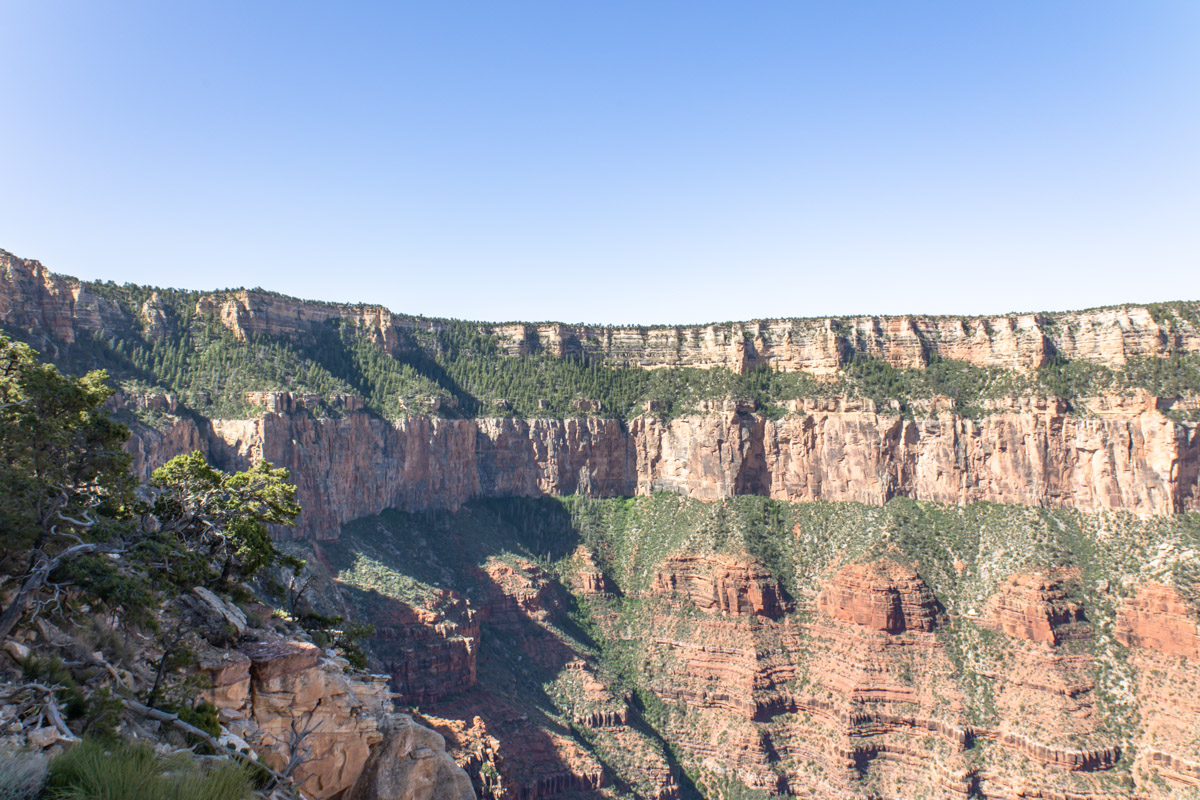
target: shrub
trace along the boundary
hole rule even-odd
[[[39,795],[46,781],[48,759],[43,754],[20,750],[0,750],[0,800],[32,800]]]
[[[123,743],[108,745],[89,738],[50,763],[48,788],[44,796],[49,800],[247,800],[251,797],[252,775],[248,768],[230,761],[219,761],[206,768],[188,753],[162,757],[146,744]]]

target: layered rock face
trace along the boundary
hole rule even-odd
[[[977,421],[944,414],[913,421],[867,413],[814,414],[767,423],[766,456],[770,496],[788,500],[853,500],[878,503],[896,495],[950,503],[986,501],[1095,511],[1126,510],[1141,514],[1163,514],[1197,508],[1199,489],[1196,466],[1200,461],[1200,445],[1195,426],[1176,423],[1155,412],[1091,418],[1034,410],[992,414]]]
[[[648,415],[625,421],[585,416],[563,419],[382,419],[361,409],[361,397],[322,398],[340,410],[340,419],[318,419],[304,396],[279,391],[250,393],[249,401],[264,412],[244,421],[165,416],[158,428],[139,427],[129,445],[141,478],[175,453],[202,448],[219,465],[237,468],[260,456],[290,470],[305,511],[292,536],[320,539],[336,538],[340,524],[389,508],[454,510],[471,498],[571,494],[610,498],[670,491],[707,501],[747,493],[785,500],[848,500],[880,503],[897,496],[960,504],[983,501],[1091,511],[1124,510],[1145,516],[1200,508],[1200,441],[1196,424],[1176,422],[1161,412],[1170,403],[1143,396],[1094,399],[1077,415],[1056,398],[996,401],[979,420],[955,415],[952,403],[929,403],[915,420],[873,406],[869,401],[795,400],[787,416],[770,420],[743,402],[711,402],[694,415],[667,420]],[[766,362],[778,369],[835,370],[854,355],[870,355],[900,366],[923,366],[932,355],[1015,369],[1037,367],[1053,354],[1112,365],[1136,356],[1200,352],[1200,332],[1188,314],[1144,309],[1127,307],[1069,314],[1015,316],[991,319],[880,318],[772,321],[696,327],[627,329],[550,325],[489,326],[516,355],[540,347],[561,355],[581,352],[615,364],[749,368]],[[412,347],[409,332],[440,329],[452,323],[393,315],[379,307],[311,303],[261,292],[246,291],[199,296],[196,313],[211,315],[239,336],[302,337],[340,320],[364,330],[389,353]],[[74,280],[55,275],[37,263],[0,252],[0,325],[36,333],[52,347],[69,346],[82,330],[100,332],[132,324],[128,313]],[[150,337],[166,323],[153,293],[135,317]]]
[[[1090,511],[1127,511],[1146,516],[1200,509],[1200,435],[1195,424],[1175,422],[1154,409],[1124,407],[1087,417],[1067,414],[1053,404],[992,414],[976,421],[944,413],[922,419],[907,419],[846,405],[770,420],[730,405],[718,412],[668,421],[643,416],[629,423],[595,418],[443,420],[417,417],[391,422],[362,411],[320,420],[305,412],[265,413],[256,419],[200,421],[177,417],[159,429],[138,428],[129,445],[140,477],[176,453],[202,448],[215,463],[234,469],[262,457],[289,469],[304,511],[292,536],[317,539],[336,538],[340,524],[390,508],[455,510],[471,498],[579,494],[594,497],[632,496],[667,490],[704,501],[750,493],[787,501],[846,500],[880,504],[895,496],[957,504],[982,501]]]
[[[753,614],[774,619],[780,617],[790,606],[775,578],[759,564],[747,559],[693,555],[672,558],[656,573],[654,591],[660,595],[680,595],[689,603],[704,611],[738,615]]]
[[[875,562],[867,564],[853,565],[838,572],[830,586],[820,597],[819,609],[832,617],[877,631],[895,634],[907,631],[932,631],[938,621],[939,611],[936,599],[912,569],[894,562]]]
[[[389,602],[370,615],[376,632],[372,640],[372,651],[389,676],[400,701],[409,706],[425,705],[470,688],[476,681],[476,655],[480,635],[477,615],[462,599],[449,592],[443,592],[439,602],[431,602],[424,608]]]
[[[1116,636],[1126,645],[1143,647],[1166,655],[1190,659],[1200,659],[1200,615],[1195,607],[1183,599],[1175,588],[1151,583],[1144,588],[1124,605],[1118,617]]]
[[[436,705],[437,715],[428,721],[448,739],[461,764],[477,776],[484,795],[499,800],[539,800],[561,796],[598,796],[615,781],[606,764],[615,754],[634,765],[624,777],[637,776],[638,796],[658,800],[678,800],[679,790],[676,773],[652,739],[631,720],[628,696],[598,674],[593,656],[576,650],[550,626],[561,623],[565,596],[557,582],[541,568],[525,559],[489,559],[475,573],[488,598],[480,614],[485,623],[482,640],[492,648],[492,669],[519,683],[527,670],[554,677],[542,690],[561,698],[571,723],[588,731],[589,746],[584,747],[558,725],[547,725],[544,711],[515,703],[510,695],[479,686]]]
[[[1200,351],[1200,331],[1191,325],[1162,327],[1146,308],[1136,306],[1065,314],[1010,315],[990,318],[871,317],[752,321],[717,325],[625,328],[554,323],[482,326],[486,332],[498,334],[508,354],[521,355],[543,349],[557,356],[585,355],[615,366],[660,367],[724,367],[741,373],[765,365],[785,371],[802,370],[824,375],[836,371],[857,354],[878,358],[900,367],[925,366],[933,356],[1010,369],[1032,369],[1046,364],[1054,354],[1111,365],[1124,364],[1129,357]],[[350,321],[372,331],[383,346],[394,349],[408,329],[440,330],[445,321],[396,316],[381,307],[309,303],[264,293],[242,291],[203,296],[197,309],[215,313],[234,334],[296,335],[334,319]]]
[[[1173,797],[1200,790],[1200,625],[1200,612],[1193,601],[1185,600],[1176,588],[1153,583],[1145,585],[1124,603],[1118,614],[1116,637],[1131,648],[1131,660],[1137,675],[1136,694],[1139,720],[1134,774],[1140,777],[1139,786],[1149,797]]]
[[[77,280],[54,274],[38,262],[20,259],[4,251],[0,251],[0,324],[10,327],[41,334],[52,347],[55,342],[69,345],[74,342],[77,329],[100,330],[108,323],[122,319],[123,315],[119,309],[90,292]]]
[[[1091,398],[1072,409],[1059,397],[988,400],[981,417],[958,415],[949,397],[912,405],[916,418],[852,398],[794,400],[782,417],[767,416],[748,402],[714,401],[681,418],[381,419],[350,394],[329,399],[273,390],[249,394],[253,419],[183,417],[167,395],[120,398],[126,409],[159,413],[159,425],[137,427],[128,445],[140,478],[177,453],[198,449],[226,469],[264,458],[289,469],[305,511],[290,535],[332,550],[346,523],[389,509],[456,512],[475,499],[572,495],[603,499],[673,493],[717,509],[741,494],[787,501],[856,501],[877,508],[896,497],[955,505],[930,532],[905,519],[869,543],[826,552],[828,530],[779,529],[753,546],[719,522],[667,543],[669,531],[616,525],[606,534],[578,527],[504,545],[482,536],[472,549],[381,533],[398,562],[432,564],[440,547],[444,561],[391,596],[387,585],[358,587],[361,617],[377,627],[371,650],[400,702],[425,708],[437,734],[393,712],[383,680],[353,675],[310,645],[269,643],[207,665],[221,718],[275,764],[283,763],[291,722],[306,718],[321,724],[301,776],[313,797],[361,800],[471,796],[440,738],[486,796],[514,800],[621,795],[676,800],[697,774],[708,797],[737,796],[746,786],[779,795],[855,800],[919,797],[1067,800],[1163,799],[1200,791],[1200,614],[1159,563],[1142,569],[1132,552],[1079,531],[1057,539],[1028,508],[1022,547],[958,531],[953,515],[978,502],[1155,516],[1200,510],[1200,430],[1165,413],[1174,401],[1144,395]],[[1013,370],[1033,370],[1057,356],[1117,366],[1137,357],[1200,352],[1200,329],[1189,315],[1127,306],[1072,314],[963,319],[911,317],[772,321],[643,329],[559,325],[482,325],[508,354],[584,355],[612,366],[801,370],[830,375],[861,354],[901,367],[923,367],[935,356]],[[195,305],[241,339],[266,336],[297,338],[350,323],[389,353],[411,353],[416,336],[460,323],[399,316],[379,307],[311,303],[244,290],[200,296]],[[90,332],[130,323],[128,313],[79,283],[0,252],[0,325],[38,333],[52,354]],[[1084,587],[1083,550],[1122,561],[1117,593]],[[146,337],[160,336],[170,323],[153,293],[134,316]],[[488,513],[480,503],[429,534],[450,539]],[[337,407],[338,418],[318,418],[318,406]]]
[[[1058,644],[1071,634],[1073,625],[1084,620],[1083,608],[1070,598],[1064,585],[1063,570],[1053,575],[1039,574],[1018,574],[1011,577],[1000,592],[989,603],[987,618],[993,627],[1009,636],[1052,645]]]
[[[480,330],[497,335],[507,353],[517,355],[543,350],[559,356],[582,354],[615,366],[664,367],[724,367],[741,373],[764,364],[785,371],[802,370],[822,374],[836,371],[857,354],[879,358],[901,367],[924,366],[935,356],[983,365],[1025,370],[1043,365],[1054,355],[1112,365],[1123,365],[1130,357],[1200,351],[1200,327],[1185,315],[1172,317],[1169,324],[1161,324],[1147,307],[1126,306],[1081,312],[965,318],[910,316],[775,320],[667,327],[618,327],[545,324],[480,325]],[[398,315],[378,306],[309,302],[257,290],[204,294],[197,300],[196,313],[212,315],[239,338],[257,334],[291,337],[307,334],[334,321],[353,324],[391,353],[405,347],[411,330],[443,330],[450,321]],[[55,275],[38,262],[0,251],[0,325],[44,332],[57,341],[72,343],[79,328],[97,331],[124,314],[71,278]],[[152,298],[139,313],[152,328],[158,314]]]
[[[648,688],[670,706],[686,708],[666,719],[667,736],[703,768],[771,793],[805,797],[1032,797],[1113,798],[1131,795],[1108,791],[1121,749],[1099,720],[1094,693],[1097,662],[1087,653],[1060,651],[1033,626],[1016,626],[986,652],[987,663],[972,665],[990,675],[988,718],[978,718],[978,704],[953,661],[955,635],[942,635],[949,626],[972,624],[947,618],[920,575],[908,564],[888,558],[847,565],[828,576],[807,617],[788,614],[777,620],[756,616],[751,609],[694,620],[685,614],[654,612],[645,643]],[[1059,581],[1019,573],[1004,583],[993,603],[998,609],[1028,608],[1038,586],[1053,596],[1023,616],[1056,615],[1066,596]],[[702,593],[698,609],[711,612]],[[1054,630],[1074,624],[1060,619]]]
[[[635,797],[676,798],[693,782],[703,797],[730,797],[754,788],[774,795],[841,800],[927,798],[1150,800],[1187,797],[1200,772],[1197,635],[1200,619],[1188,591],[1138,576],[1179,573],[1187,581],[1197,545],[1194,521],[993,506],[956,507],[897,500],[882,507],[853,504],[787,504],[742,497],[707,503],[660,495],[642,499],[472,503],[456,514],[390,514],[346,528],[343,541],[322,547],[354,554],[393,546],[396,571],[424,554],[426,575],[473,594],[481,608],[475,684],[422,707],[484,796],[506,798],[603,797],[622,790]],[[558,509],[568,509],[551,532],[539,524]]]

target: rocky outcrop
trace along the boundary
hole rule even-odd
[[[0,325],[32,334],[42,346],[55,353],[59,345],[70,345],[75,341],[77,329],[100,331],[105,325],[124,322],[122,312],[112,304],[98,297],[77,280],[52,273],[37,261],[27,261],[0,250]]]
[[[502,628],[520,626],[527,621],[541,622],[546,619],[553,589],[549,577],[539,566],[523,559],[510,563],[490,558],[479,576],[482,584],[488,588],[488,604],[483,614],[488,622]]]
[[[1135,596],[1126,600],[1118,614],[1115,636],[1126,646],[1146,648],[1166,655],[1200,660],[1200,613],[1195,606],[1183,599],[1176,588],[1152,583],[1142,587]]]
[[[633,444],[624,423],[619,420],[582,417],[561,419],[481,419],[476,421],[473,459],[479,495],[490,497],[581,494],[597,497],[629,496],[637,492],[638,474]]]
[[[754,559],[722,556],[687,555],[670,558],[655,575],[653,593],[664,596],[680,595],[686,602],[706,612],[739,615],[749,614],[775,619],[783,615],[789,606],[782,589],[774,577]]]
[[[320,328],[332,328],[331,323],[348,322],[369,333],[374,340],[388,351],[393,352],[399,344],[397,333],[402,321],[382,306],[338,304],[306,301],[261,291],[238,291],[208,294],[198,298],[196,312],[214,316],[240,340],[252,335],[266,335],[293,337],[308,335]],[[415,327],[415,321],[407,317],[405,327]]]
[[[372,610],[371,621],[376,629],[370,646],[378,662],[388,674],[399,702],[407,706],[425,706],[442,698],[468,689],[475,684],[480,631],[478,615],[468,602],[454,592],[439,589],[437,596],[419,604],[379,598]]]
[[[575,551],[573,561],[573,568],[569,573],[568,577],[571,588],[576,595],[583,596],[604,596],[611,595],[615,588],[613,584],[600,568],[592,551],[585,546],[580,545]]]
[[[1165,416],[1173,401],[1141,395],[1085,401],[1075,414],[1058,398],[987,400],[988,413],[977,419],[956,415],[949,397],[915,404],[916,419],[860,400],[814,399],[793,401],[787,415],[772,420],[742,401],[709,402],[692,415],[668,420],[649,414],[627,422],[590,415],[564,419],[382,419],[361,409],[359,396],[311,397],[280,390],[247,395],[262,413],[248,420],[214,420],[164,413],[154,429],[139,424],[129,446],[140,478],[174,454],[202,448],[219,465],[237,468],[260,456],[289,469],[305,511],[292,535],[317,540],[337,537],[340,524],[387,508],[455,510],[470,498],[573,494],[607,498],[670,491],[708,501],[737,494],[758,494],[782,500],[851,500],[878,504],[899,496],[957,504],[982,501],[1155,515],[1200,509],[1200,436],[1195,425]],[[932,355],[1015,369],[1037,366],[1054,354],[1114,365],[1136,356],[1200,351],[1200,332],[1186,306],[1157,308],[1125,307],[1056,315],[1018,315],[985,319],[907,317],[768,321],[704,326],[625,329],[551,324],[491,326],[514,355],[544,349],[562,355],[581,352],[612,363],[642,366],[724,366],[741,371],[767,362],[774,368],[829,372],[859,353],[904,366],[923,366]],[[152,294],[135,313],[120,308],[80,282],[52,274],[39,264],[0,252],[0,326],[31,332],[52,346],[69,346],[82,331],[138,329],[157,336],[168,323],[161,295]],[[436,331],[452,323],[397,315],[378,307],[311,303],[253,290],[200,296],[197,312],[212,315],[237,335],[314,336],[350,322],[393,353],[410,347],[413,330]],[[309,411],[336,406],[338,418],[322,419]]]
[[[228,731],[248,743],[269,766],[280,770],[291,756],[297,732],[309,731],[300,744],[310,752],[293,774],[306,797],[317,799],[348,796],[364,800],[428,800],[446,798],[474,798],[469,779],[446,754],[440,735],[414,724],[409,716],[394,713],[386,677],[356,675],[345,670],[345,662],[324,653],[309,642],[275,638],[243,645],[238,651],[205,650],[196,667],[211,680],[205,697],[217,706],[222,724]]]
[[[306,413],[280,414],[268,413],[251,420],[213,420],[208,443],[209,456],[216,463],[230,467],[239,467],[261,457],[288,469],[304,511],[296,529],[297,534],[318,539],[336,538],[339,525],[390,507],[417,510],[433,508],[455,508],[480,493],[474,457],[476,432],[474,421],[413,418],[391,422],[361,411],[336,419],[318,419]]]
[[[1197,508],[1200,492],[1195,465],[1200,464],[1200,439],[1195,426],[1176,423],[1155,412],[1093,418],[1067,415],[1052,408],[992,414],[975,421],[945,413],[915,421],[871,412],[820,412],[765,422],[764,447],[768,482],[763,493],[784,500],[850,500],[879,504],[896,495],[954,504],[984,501],[1051,507],[1068,507],[1086,511],[1125,510],[1145,515],[1170,513]]]
[[[543,351],[559,356],[584,355],[615,366],[727,368],[741,373],[764,365],[784,371],[802,370],[822,374],[833,373],[857,355],[880,358],[898,367],[924,367],[933,356],[981,365],[1026,370],[1044,365],[1054,354],[1111,365],[1124,364],[1129,357],[1200,350],[1200,331],[1191,319],[1171,315],[1159,322],[1146,307],[1128,306],[1062,314],[1016,314],[993,317],[959,318],[913,316],[770,320],[704,325],[633,327],[570,325],[560,323],[481,325],[481,330],[498,335],[506,354],[518,356]],[[201,313],[211,313],[239,337],[252,333],[294,337],[335,320],[347,320],[371,332],[384,347],[394,351],[411,328],[442,329],[448,322],[395,315],[380,307],[306,302],[254,290],[205,295],[196,306]]]
[[[951,624],[921,576],[908,564],[887,556],[842,566],[829,574],[811,606],[776,618],[711,614],[709,593],[652,594],[666,604],[643,609],[646,622],[638,631],[646,687],[674,711],[666,718],[666,735],[697,767],[736,777],[748,786],[777,794],[829,797],[1104,797],[1122,751],[1099,719],[1094,691],[1097,663],[1090,655],[1016,637],[1000,639],[978,653],[972,667],[987,674],[988,715],[981,719],[969,713],[968,689],[944,629]],[[1053,609],[1070,576],[1028,577],[1010,579],[1002,593],[1025,597],[1039,585]],[[679,555],[666,560],[659,574],[678,572]],[[706,613],[689,615],[687,605]],[[1091,634],[1086,625],[1076,638]]]
[[[597,792],[613,785],[612,762],[637,765],[624,776],[638,778],[637,796],[666,800],[676,800],[680,794],[676,774],[655,741],[639,727],[630,710],[630,697],[597,672],[592,653],[582,652],[554,626],[564,623],[564,588],[546,571],[527,558],[487,558],[470,572],[486,592],[486,605],[480,609],[482,643],[491,649],[489,669],[492,688],[478,685],[436,704],[438,717],[425,718],[444,737],[461,765],[471,773],[481,795],[499,800],[540,800],[562,796],[602,796]],[[567,722],[590,731],[586,747],[562,725],[548,720],[543,709],[517,703],[513,690],[537,675],[537,693],[557,697]],[[499,675],[503,684],[502,688],[493,683]]]
[[[1074,625],[1074,633],[1082,633],[1075,624],[1084,620],[1082,607],[1071,598],[1068,581],[1076,577],[1061,569],[1052,574],[1035,574],[1021,573],[1012,576],[1002,584],[1000,591],[990,600],[985,621],[991,626],[1010,636],[1030,641],[1054,645],[1058,644],[1070,635]]]
[[[212,453],[212,438],[210,434],[211,426],[201,424],[191,417],[166,417],[155,427],[137,424],[133,425],[133,433],[124,448],[132,457],[131,471],[140,481],[148,481],[153,471],[176,455],[199,451]]]
[[[821,594],[818,605],[823,612],[836,619],[887,633],[900,633],[906,631],[931,631],[938,625],[940,610],[933,594],[911,567],[892,561],[877,561],[846,566],[832,578],[831,585]]]
[[[475,794],[468,776],[446,753],[445,740],[439,733],[416,723],[408,716],[393,715],[381,730],[382,742],[368,759],[358,781],[346,796],[346,800],[474,800]]]
[[[1140,790],[1152,798],[1175,797],[1186,790],[1197,791],[1200,787],[1200,741],[1195,734],[1200,728],[1200,611],[1174,587],[1151,583],[1140,587],[1132,597],[1127,598],[1118,612],[1116,638],[1130,648],[1130,662],[1136,674],[1135,695],[1139,722],[1135,742],[1134,776]]]

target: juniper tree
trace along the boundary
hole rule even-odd
[[[0,641],[7,638],[26,611],[35,610],[48,594],[56,595],[62,590],[49,579],[63,563],[91,554],[120,552],[124,546],[122,535],[128,527],[134,482],[129,470],[130,456],[121,449],[128,436],[128,428],[110,419],[103,407],[111,392],[104,371],[93,371],[80,378],[65,376],[53,366],[39,363],[32,348],[0,336],[0,573],[11,576],[16,585],[13,598],[0,616]]]

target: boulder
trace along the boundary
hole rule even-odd
[[[347,800],[474,800],[475,794],[468,776],[446,752],[444,738],[435,731],[417,724],[409,716],[396,714],[389,719],[382,730],[383,740],[370,756],[359,780],[349,794]]]

